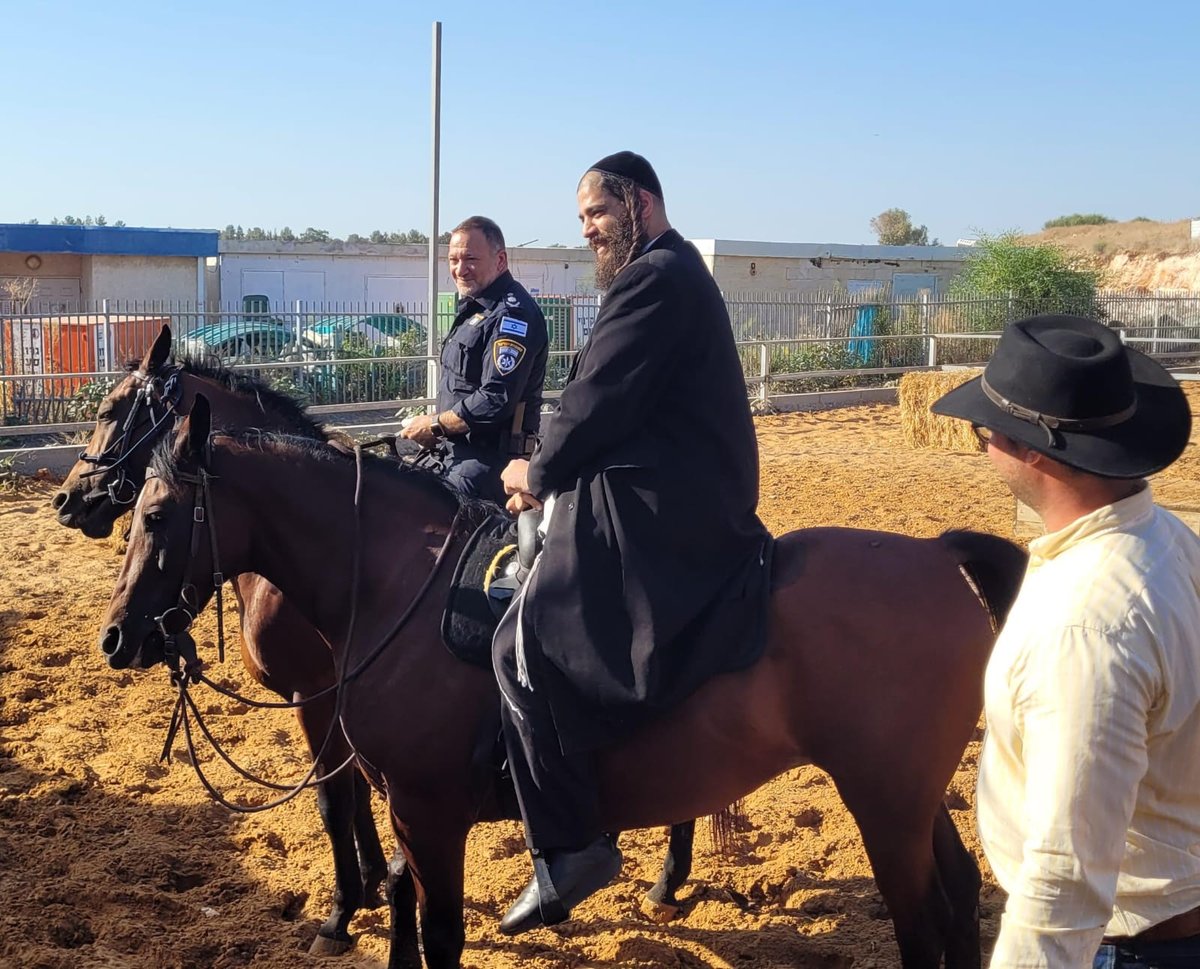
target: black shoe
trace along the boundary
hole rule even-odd
[[[500,933],[507,935],[516,935],[540,926],[554,924],[565,920],[574,906],[608,884],[619,874],[622,864],[622,854],[610,837],[602,836],[578,851],[556,850],[547,853],[543,878],[548,875],[551,891],[557,893],[557,897],[543,901],[536,866],[540,860],[535,861],[535,874],[500,922]]]

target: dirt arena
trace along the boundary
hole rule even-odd
[[[311,793],[267,815],[236,817],[208,801],[186,761],[157,762],[173,697],[165,672],[113,672],[95,646],[98,623],[120,563],[116,542],[92,542],[59,526],[47,509],[48,487],[0,498],[0,897],[0,965],[16,967],[211,967],[385,966],[387,917],[383,909],[359,913],[356,950],[338,959],[317,960],[305,952],[330,906],[331,860]],[[468,846],[465,965],[474,969],[576,967],[654,967],[894,969],[900,962],[855,826],[821,771],[805,767],[781,776],[752,795],[731,856],[717,855],[704,832],[698,834],[694,877],[683,890],[684,914],[669,926],[652,925],[636,915],[637,903],[656,876],[666,843],[661,829],[625,835],[626,865],[620,881],[579,907],[572,923],[509,940],[496,933],[496,922],[529,873],[517,824],[478,826]],[[898,407],[878,406],[759,418],[763,518],[775,533],[816,524],[845,524],[928,536],[954,526],[1012,535],[1013,504],[981,455],[910,451],[902,444]],[[197,694],[213,725],[247,767],[282,780],[302,774],[307,765],[292,717],[284,712],[236,712],[218,696]],[[965,843],[979,856],[973,811],[977,742],[970,745],[947,796]],[[1200,507],[1200,462],[1192,449],[1155,487],[1159,498]],[[1002,896],[985,871],[983,922],[986,946],[995,935]],[[250,689],[236,658],[222,672],[237,688]],[[202,617],[197,642],[216,635],[212,613]],[[377,801],[378,827],[391,848],[382,802]]]

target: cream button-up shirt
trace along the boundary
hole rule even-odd
[[[1009,896],[991,963],[992,969],[1089,969],[1103,935],[1132,935],[1200,904],[1200,539],[1172,514],[1154,505],[1149,487],[1128,498],[1097,510],[1031,543],[1029,570],[988,665],[985,681],[986,734],[978,774],[978,825],[984,849],[999,882]]]

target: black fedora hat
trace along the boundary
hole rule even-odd
[[[1005,329],[983,374],[943,396],[930,407],[934,413],[959,418],[983,426],[1071,467],[1110,478],[1139,478],[1167,467],[1181,455],[1190,437],[1191,413],[1179,383],[1158,363],[1123,344],[1116,332],[1098,321],[1075,316],[1049,315],[1019,320]]]

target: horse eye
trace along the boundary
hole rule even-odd
[[[162,511],[156,510],[145,512],[144,519],[148,527],[156,527],[160,526],[166,521],[166,516]]]

